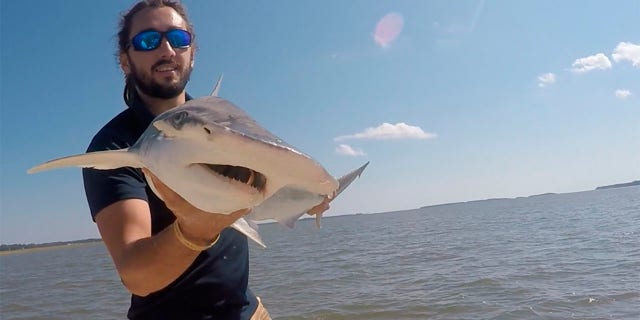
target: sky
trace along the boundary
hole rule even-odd
[[[386,212],[453,202],[591,190],[598,186],[640,180],[640,1],[494,1],[364,0],[194,1],[184,1],[195,28],[198,50],[188,92],[195,97],[209,94],[218,75],[225,74],[220,95],[240,106],[267,129],[314,158],[336,177],[371,161],[363,176],[333,202],[327,215]],[[64,6],[51,1],[0,1],[1,26],[0,183],[0,243],[35,243],[99,237],[88,210],[78,167],[27,175],[25,170],[46,160],[84,152],[93,134],[126,106],[122,100],[123,76],[115,58],[118,18],[134,1],[65,1]]]

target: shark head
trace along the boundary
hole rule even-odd
[[[192,173],[197,172],[198,177],[189,178],[190,187],[184,186],[185,191],[183,195],[186,199],[195,204],[204,202],[203,198],[196,199],[194,195],[194,180],[203,180],[202,187],[208,189],[210,201],[216,201],[210,197],[214,193],[227,204],[232,204],[234,199],[251,207],[274,194],[278,190],[285,186],[293,186],[319,194],[332,194],[338,187],[338,183],[324,168],[311,158],[266,130],[239,108],[227,100],[210,96],[189,101],[156,117],[151,126],[160,133],[165,144],[171,144],[171,148],[154,148],[155,151],[161,150],[166,158],[167,152],[177,155],[182,167],[189,168]],[[150,168],[159,178],[170,186],[172,181],[179,177],[169,176],[164,169],[154,170],[152,164]],[[188,174],[181,171],[180,176],[184,178]],[[145,158],[156,158],[157,156],[150,155]]]

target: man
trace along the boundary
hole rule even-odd
[[[148,173],[165,202],[161,201],[150,189],[141,170],[130,168],[111,170],[83,169],[85,189],[91,213],[125,287],[132,293],[131,304],[128,314],[129,319],[269,319],[268,313],[248,287],[249,252],[247,237],[228,226],[250,210],[240,210],[228,215],[204,212],[191,205]],[[87,151],[125,148],[133,145],[155,116],[191,99],[185,90],[194,62],[195,47],[193,28],[182,5],[169,0],[148,0],[137,3],[120,20],[118,61],[126,79],[124,95],[128,108],[108,122],[94,137]],[[311,215],[328,209],[328,200],[310,210]]]

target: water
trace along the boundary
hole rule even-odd
[[[310,220],[301,221],[293,231],[275,224],[262,225],[260,230],[269,247],[263,250],[252,245],[250,286],[260,296],[275,319],[640,319],[640,187],[624,188],[503,200],[464,203],[383,214],[347,216],[324,219],[323,229],[315,231]],[[1,319],[124,319],[129,298],[119,281],[102,244],[88,245],[1,256],[2,280],[0,287]]]

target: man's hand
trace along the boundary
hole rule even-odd
[[[249,213],[250,209],[242,209],[229,214],[211,213],[198,209],[168,187],[163,183],[149,171],[143,168],[146,177],[151,180],[160,197],[164,201],[166,206],[171,210],[176,217],[180,229],[187,239],[194,243],[206,245],[216,238],[219,233],[225,228],[233,224],[236,220]]]
[[[329,203],[335,198],[335,194],[334,193],[331,197],[327,196],[325,196],[324,200],[319,204],[315,206],[306,212],[310,215],[315,215],[316,219],[316,224],[317,228],[321,228],[321,221],[322,215],[325,211],[329,209],[330,207]]]
[[[310,215],[315,215],[324,213],[324,212],[330,208],[330,207],[329,203],[333,200],[327,196],[324,199],[321,203],[315,206],[306,212]]]

